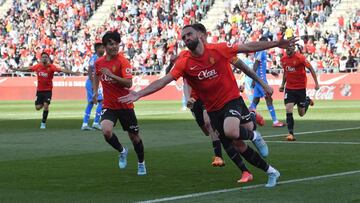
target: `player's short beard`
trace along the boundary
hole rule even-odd
[[[189,50],[194,51],[197,47],[199,43],[199,38],[194,39],[196,40],[191,41],[188,43],[186,45]]]

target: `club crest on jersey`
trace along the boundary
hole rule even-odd
[[[116,72],[117,67],[114,65],[112,68],[112,72]]]
[[[210,57],[209,60],[210,63],[213,64],[215,63],[215,59],[212,57]]]

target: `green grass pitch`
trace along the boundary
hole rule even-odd
[[[266,189],[263,185],[267,180],[267,176],[261,171],[247,164],[254,175],[254,181],[246,184],[237,184],[240,174],[223,151],[227,166],[220,168],[212,168],[210,164],[213,153],[210,139],[202,134],[189,111],[182,111],[180,102],[167,101],[157,102],[143,101],[137,102],[135,107],[145,148],[145,156],[148,174],[142,177],[137,176],[137,159],[129,139],[118,124],[115,131],[121,142],[129,148],[128,167],[119,171],[117,164],[118,154],[104,140],[100,131],[80,131],[85,101],[52,101],[46,130],[39,130],[41,111],[35,111],[33,101],[12,102],[8,101],[0,101],[0,202],[133,202],[150,200],[161,201],[171,201],[162,198],[179,197],[174,202],[328,202],[360,202],[360,101],[317,101],[303,119],[295,114],[295,132],[299,134],[295,143],[283,142],[287,128],[272,128],[269,114],[265,106],[265,101],[260,101],[259,112],[265,117],[267,124],[259,129],[270,147],[270,156],[266,159],[281,172],[280,183],[276,188]],[[275,101],[275,107],[279,120],[284,121],[285,115],[284,104],[280,101]]]

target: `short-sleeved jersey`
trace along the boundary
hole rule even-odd
[[[53,87],[53,82],[52,82],[54,74],[54,72],[60,72],[61,70],[61,69],[52,64],[45,66],[41,63],[39,63],[35,65],[31,67],[30,66],[30,70],[36,72],[37,78],[37,91],[51,91]]]
[[[182,76],[185,78],[188,83],[196,93],[203,102],[208,112],[215,111],[221,109],[227,102],[240,96],[235,77],[234,76],[230,64],[230,60],[235,57],[236,57],[238,48],[234,45],[232,46],[225,43],[220,43],[216,44],[211,44],[205,45],[204,53],[200,56],[193,56],[190,51],[185,51],[177,61],[170,73],[175,80]]]
[[[267,82],[266,76],[267,62],[267,54],[265,50],[254,53],[256,54],[255,55],[255,59],[260,62],[259,63],[257,68],[256,73],[260,78],[266,82]]]
[[[281,64],[284,70],[284,72],[286,79],[286,88],[289,89],[305,89],[307,84],[307,79],[306,74],[305,67],[311,67],[311,65],[302,54],[301,54],[297,52],[291,56],[284,55],[281,59]]]
[[[94,74],[95,70],[95,63],[98,58],[99,58],[97,54],[93,54],[90,59],[89,62],[89,70],[90,68],[93,74]],[[90,75],[87,76],[90,77]]]
[[[107,60],[105,56],[99,58],[95,63],[95,73],[98,77],[101,82],[103,89],[103,98],[104,96],[103,104],[103,108],[116,109],[131,109],[134,107],[133,103],[129,104],[119,102],[117,98],[129,94],[129,90],[119,84],[113,79],[101,73],[101,69],[105,68],[111,71],[113,74],[122,78],[131,79],[132,75],[131,71],[132,69],[130,63],[123,55],[124,54],[119,53],[119,54],[110,60]]]

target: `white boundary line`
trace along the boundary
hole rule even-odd
[[[142,201],[138,203],[154,203],[158,202],[171,201],[184,199],[197,197],[216,194],[223,193],[231,192],[234,191],[250,189],[256,189],[254,188],[264,187],[264,184],[256,184],[258,185],[253,185],[249,186],[232,188],[228,189],[218,190],[206,192],[194,193],[186,195],[177,196],[162,198],[152,200]],[[316,180],[334,177],[350,175],[360,173],[360,170],[354,170],[356,171],[351,171],[339,173],[325,175],[308,177],[304,178],[295,179],[283,181],[278,182],[278,185],[293,183],[308,181]]]
[[[335,129],[324,130],[312,131],[302,132],[294,133],[297,135],[302,135],[318,133],[335,132],[341,131],[354,130],[359,130],[360,128],[360,127],[353,127],[349,128],[345,128]],[[262,136],[263,138],[278,137],[285,136],[289,134],[277,134],[275,135],[268,135]]]
[[[325,142],[327,141],[323,142],[309,141],[297,141],[293,142],[285,141],[268,141],[267,139],[266,143],[276,143],[293,144],[331,144],[348,145],[360,145],[360,142]]]

